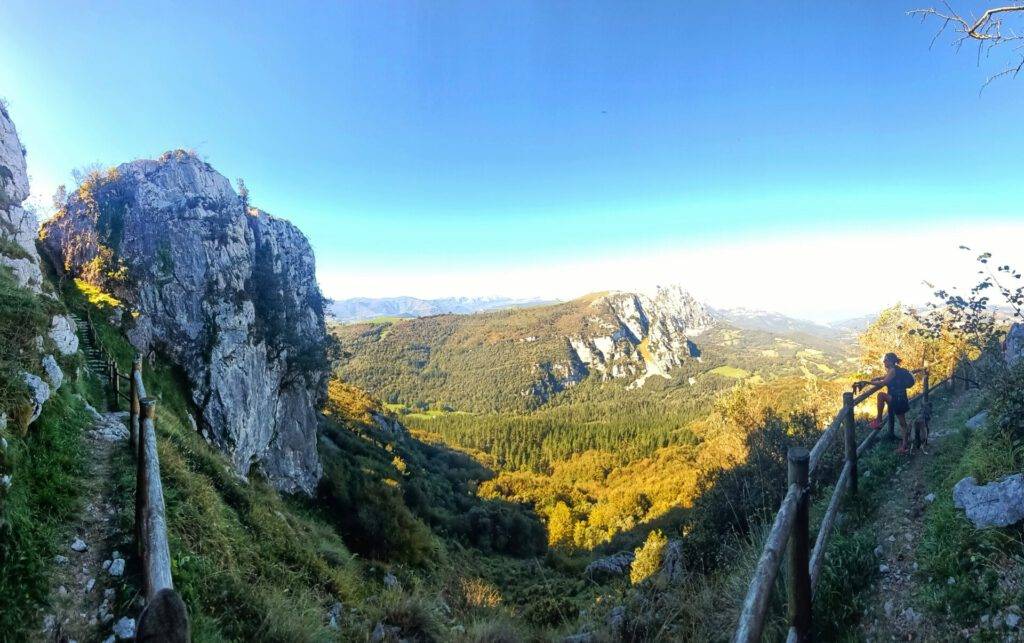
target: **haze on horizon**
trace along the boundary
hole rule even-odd
[[[1017,168],[1024,130],[1002,127],[996,140],[977,144],[985,123],[1015,122],[1021,81],[1003,80],[978,93],[987,73],[1005,63],[1002,52],[982,61],[940,45],[929,51],[933,28],[905,16],[913,1],[871,8],[853,4],[792,3],[780,8],[759,3],[470,3],[432,4],[209,3],[92,5],[12,0],[0,6],[0,21],[21,26],[0,41],[0,94],[8,100],[27,149],[34,199],[45,210],[56,185],[70,182],[70,170],[94,162],[111,165],[177,148],[194,148],[225,176],[245,178],[254,204],[299,226],[314,244],[323,291],[330,297],[494,295],[567,299],[592,291],[679,283],[713,306],[767,309],[818,321],[830,321],[928,297],[924,279],[945,287],[965,283],[975,274],[971,256],[956,249],[961,244],[993,252],[999,261],[1024,265],[1024,230]]]

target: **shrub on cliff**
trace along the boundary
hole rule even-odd
[[[9,416],[16,416],[24,402],[27,391],[21,375],[21,371],[38,369],[38,352],[35,345],[37,337],[45,336],[49,318],[44,300],[26,289],[17,286],[7,267],[0,267],[0,413],[5,413]]]

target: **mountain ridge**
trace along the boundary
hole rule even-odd
[[[408,296],[378,298],[366,297],[349,298],[331,301],[327,306],[326,314],[334,319],[346,323],[364,321],[384,317],[413,318],[441,314],[470,314],[503,308],[542,305],[556,302],[540,298],[514,298],[498,296],[475,297],[461,296],[427,299]]]

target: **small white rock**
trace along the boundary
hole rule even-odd
[[[1004,622],[1007,627],[1013,629],[1017,628],[1021,620],[1021,616],[1017,614],[1013,613],[1007,613],[1004,617]]]
[[[110,575],[115,577],[120,576],[123,574],[125,566],[125,560],[121,558],[115,558],[109,566],[109,570]]]
[[[54,560],[55,564],[62,565],[68,563],[69,559],[65,556],[61,555],[55,555]]]
[[[114,635],[119,639],[130,639],[134,638],[136,624],[134,619],[126,617],[123,617],[117,621],[113,628]]]
[[[104,592],[104,598],[109,601],[113,600],[117,592],[112,588],[107,588]]]
[[[933,503],[935,501],[936,497],[934,493],[928,493],[924,498],[925,502],[929,504]]]
[[[102,563],[102,567],[105,571],[109,569],[112,561],[110,560],[106,560]]]
[[[889,566],[885,564],[881,564],[879,567],[879,572],[883,574],[887,574],[890,570]]]
[[[95,578],[90,578],[87,582],[85,586],[85,588],[86,592],[90,592],[93,588],[95,585]]]
[[[88,548],[87,544],[80,538],[76,538],[71,545],[71,550],[78,552],[85,552]]]
[[[956,584],[956,579],[953,577],[949,577],[947,580],[947,584],[948,586],[952,586]]]

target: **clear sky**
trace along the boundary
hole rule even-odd
[[[586,291],[678,282],[718,305],[751,305],[821,319],[867,311],[897,299],[920,297],[920,279],[944,277],[952,264],[943,257],[968,236],[1024,265],[1021,166],[1024,129],[1015,125],[1024,106],[1024,79],[1000,81],[978,94],[985,77],[1008,60],[1011,52],[995,53],[979,67],[973,52],[953,53],[945,39],[928,51],[935,28],[904,16],[921,3],[807,2],[313,2],[61,2],[5,0],[0,5],[0,88],[28,150],[34,191],[45,199],[73,168],[97,161],[111,165],[178,147],[194,148],[228,178],[244,177],[254,204],[296,223],[314,243],[323,290],[330,296],[451,295],[575,296]],[[851,301],[826,286],[903,251],[912,267]]]

